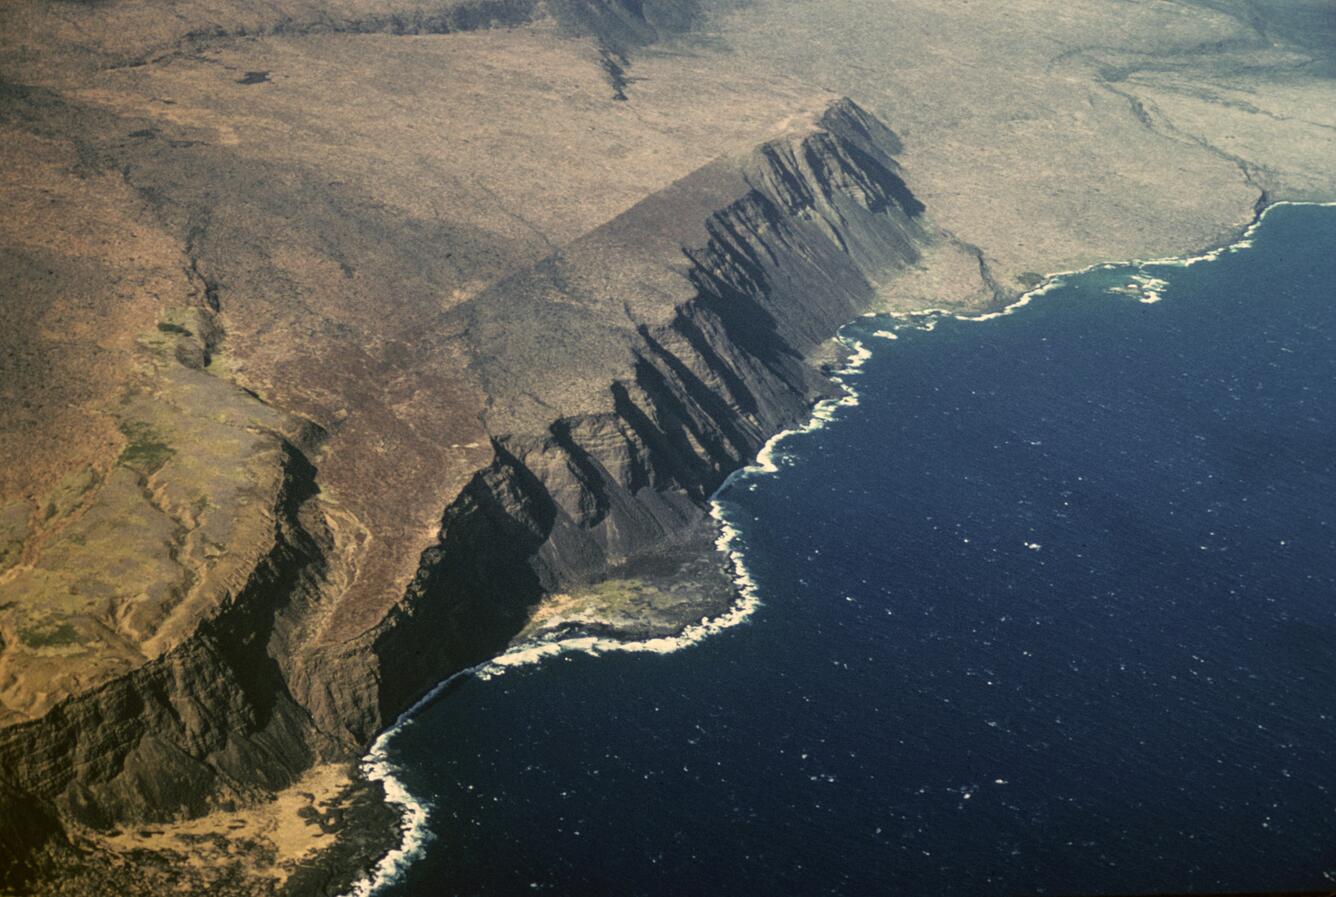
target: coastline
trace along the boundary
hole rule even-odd
[[[544,659],[543,651],[678,650],[695,629],[739,615],[757,626],[680,659],[573,664],[595,680],[735,657],[790,620],[760,543],[770,524],[751,501],[801,474],[811,450],[860,425],[897,354],[873,357],[842,393],[828,379],[860,351],[835,340],[924,337],[891,317],[841,327],[870,309],[994,315],[1063,268],[1227,243],[1274,198],[1336,200],[1331,72],[1319,62],[1336,40],[1284,7],[1242,11],[1208,0],[1120,7],[1111,32],[1107,10],[1034,2],[1003,10],[948,4],[704,7],[680,0],[549,6],[494,0],[311,9],[180,8],[172,21],[115,0],[85,8],[36,7],[6,21],[24,52],[9,57],[6,280],[26,297],[8,315],[13,402],[0,433],[10,455],[0,509],[0,657],[11,674],[1,705],[0,891],[162,893],[173,889],[334,897],[398,854],[404,882],[384,891],[435,890],[438,859],[451,864],[464,839],[445,823],[463,808],[429,760],[436,747],[452,762],[485,722],[463,706],[499,690],[445,679],[468,668],[481,678]],[[436,838],[417,867],[401,854],[412,820],[361,767],[379,745],[407,799],[429,795]],[[1158,300],[1155,284],[1123,269],[1087,275],[1117,305]],[[545,694],[568,677],[535,668],[500,685]],[[307,772],[332,763],[355,800],[307,786]],[[765,467],[788,469],[783,479],[724,481]],[[841,427],[784,443],[829,414]],[[747,611],[746,558],[761,582]],[[923,348],[963,334],[949,321]],[[1031,317],[1062,309],[1063,291]]]
[[[833,337],[847,352],[842,364],[828,373],[842,394],[815,402],[805,422],[772,435],[757,452],[754,461],[731,472],[710,499],[710,518],[716,530],[715,548],[727,558],[737,597],[724,612],[686,625],[675,635],[626,640],[612,635],[583,635],[524,641],[489,660],[457,672],[435,685],[380,734],[358,764],[363,777],[382,786],[387,804],[398,809],[402,836],[397,847],[377,858],[367,874],[345,893],[347,897],[370,897],[394,883],[435,838],[428,827],[431,806],[413,795],[398,776],[398,769],[388,756],[392,739],[461,677],[474,676],[486,681],[513,668],[531,666],[574,651],[594,656],[609,653],[673,653],[747,621],[763,603],[758,587],[746,564],[740,529],[730,522],[721,498],[736,482],[751,476],[776,473],[782,468],[775,453],[787,437],[819,430],[836,417],[839,408],[858,405],[859,393],[848,378],[857,376],[873,352],[862,341],[845,336],[846,325]],[[931,330],[939,319],[949,317],[968,322],[985,322],[1017,312],[1070,279],[1093,271],[1122,268],[1185,267],[1218,259],[1226,253],[1247,249],[1269,211],[1279,206],[1336,207],[1336,202],[1272,200],[1258,202],[1253,218],[1235,232],[1227,242],[1185,255],[1095,263],[1082,268],[1047,274],[1042,282],[1002,307],[974,314],[935,307],[912,311],[872,311],[857,319],[881,317]],[[874,336],[895,339],[894,331],[877,331]]]
[[[732,471],[710,499],[710,518],[717,530],[714,546],[728,561],[736,597],[724,612],[683,626],[677,635],[628,640],[611,636],[585,635],[525,641],[488,660],[450,675],[420,698],[379,735],[358,764],[362,777],[383,787],[386,803],[399,809],[401,837],[399,845],[376,859],[368,874],[343,893],[345,897],[371,897],[396,881],[408,867],[435,838],[428,827],[431,806],[413,795],[398,776],[399,770],[388,755],[394,737],[414,722],[414,718],[458,680],[473,675],[485,682],[511,669],[530,666],[573,652],[596,656],[607,653],[673,653],[748,621],[762,604],[756,582],[748,571],[742,551],[736,545],[742,532],[729,522],[719,497],[741,478],[779,472],[774,453],[779,443],[790,436],[815,431],[833,419],[838,408],[858,405],[858,392],[844,379],[857,374],[872,352],[861,343],[838,334],[834,337],[849,353],[843,365],[833,371],[830,378],[843,394],[815,403],[805,424],[777,432],[761,447],[752,463]]]
[[[1081,268],[1048,274],[1040,284],[1021,294],[1013,301],[998,309],[977,314],[969,314],[938,307],[913,311],[868,313],[864,318],[881,315],[900,320],[924,320],[926,329],[931,329],[936,319],[947,317],[969,322],[984,322],[1015,313],[1043,295],[1063,285],[1066,279],[1095,271],[1128,268],[1142,269],[1150,266],[1171,267],[1186,267],[1215,260],[1227,253],[1251,247],[1253,237],[1269,212],[1277,207],[1294,206],[1336,207],[1336,202],[1294,200],[1259,201],[1252,219],[1236,231],[1229,241],[1207,249],[1197,250],[1187,255],[1100,262]]]

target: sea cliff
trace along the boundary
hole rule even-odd
[[[837,327],[865,310],[995,306],[1058,271],[1221,244],[1269,201],[1336,198],[1332,83],[1309,12],[1229,2],[1118,5],[1029,0],[995,8],[959,0],[795,3],[773,0],[283,0],[271,3],[20,0],[0,11],[0,413],[0,890],[51,893],[336,893],[395,841],[394,815],[355,764],[372,740],[440,679],[529,639],[657,636],[725,610],[735,596],[705,510],[710,493],[765,442],[833,393]]]
[[[663,626],[682,626],[732,599],[726,577],[700,572],[700,559],[713,554],[707,507],[709,495],[772,434],[799,421],[834,388],[818,361],[838,326],[876,304],[879,289],[949,240],[931,226],[895,159],[900,143],[888,127],[845,99],[745,154],[713,161],[537,263],[442,314],[434,339],[442,353],[464,352],[487,397],[482,417],[492,455],[441,513],[439,532],[399,601],[359,638],[316,646],[301,638],[339,584],[337,540],[319,512],[318,429],[298,441],[280,440],[283,476],[272,496],[272,547],[195,632],[158,658],[87,692],[71,695],[39,718],[0,730],[6,819],[28,820],[7,832],[5,873],[13,886],[50,867],[81,863],[61,825],[88,833],[176,820],[257,801],[290,786],[315,764],[353,760],[382,727],[437,681],[503,650],[524,628],[545,598],[652,568],[661,582],[696,576],[698,600],[674,607]],[[82,862],[96,865],[99,854],[85,848]]]

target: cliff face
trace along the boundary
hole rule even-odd
[[[597,626],[600,595],[633,607],[670,581],[680,616],[719,607],[717,569],[706,601],[685,598],[712,559],[703,501],[727,473],[830,388],[818,369],[824,340],[890,279],[897,308],[980,302],[1038,282],[1039,272],[1210,246],[1250,218],[1257,197],[1331,199],[1335,126],[1313,110],[1336,109],[1314,3],[1075,4],[1044,0],[990,7],[961,0],[800,4],[766,0],[97,0],[20,0],[0,6],[0,415],[0,888],[21,880],[35,844],[62,842],[61,824],[167,820],[262,797],[320,759],[345,760],[438,677],[554,624]],[[900,178],[895,137],[850,103],[812,114],[846,91],[914,135],[906,164],[933,220],[988,251],[939,237]]]
[[[638,565],[684,563],[708,549],[707,499],[770,435],[803,419],[812,403],[832,390],[813,359],[841,324],[873,305],[879,286],[918,261],[921,249],[940,241],[900,174],[896,136],[852,102],[844,101],[742,157],[719,159],[662,190],[587,235],[440,315],[431,354],[462,358],[486,399],[482,420],[491,455],[442,513],[438,537],[424,552],[403,598],[360,636],[335,642],[316,638],[349,574],[338,509],[320,494],[319,473],[308,457],[317,442],[280,440],[283,476],[271,500],[272,548],[194,633],[143,666],[59,703],[38,719],[0,730],[0,818],[36,814],[31,825],[0,831],[8,881],[23,880],[34,849],[59,836],[58,818],[95,828],[195,815],[284,788],[316,761],[351,757],[412,700],[445,676],[504,649],[547,594],[635,571]]]
[[[829,383],[807,360],[838,326],[871,306],[877,283],[916,261],[930,233],[919,220],[922,208],[905,187],[891,154],[897,143],[890,132],[847,101],[827,110],[812,132],[766,143],[741,163],[720,162],[679,182],[523,275],[497,287],[509,300],[486,294],[465,311],[476,365],[493,394],[517,397],[492,404],[484,416],[492,438],[545,492],[533,505],[546,509],[548,535],[535,560],[536,575],[546,589],[618,565],[695,523],[708,496],[769,436],[801,419],[815,398],[829,393]],[[710,198],[731,197],[715,211],[699,214]],[[667,229],[663,222],[691,222]]]
[[[809,129],[765,144],[743,159],[721,160],[674,184],[573,244],[446,315],[441,329],[465,344],[490,400],[484,417],[495,456],[444,513],[439,541],[425,552],[412,587],[367,644],[379,672],[378,714],[348,733],[363,740],[447,671],[484,659],[503,647],[544,594],[630,571],[649,559],[702,550],[708,497],[773,434],[805,418],[813,401],[831,394],[832,385],[811,359],[842,324],[873,305],[878,286],[918,260],[921,249],[939,240],[899,173],[896,136],[850,101],[830,107]],[[331,732],[349,724],[327,692],[304,701]]]
[[[95,828],[197,815],[221,804],[258,798],[288,785],[320,756],[340,750],[311,727],[309,715],[291,698],[279,661],[295,607],[320,588],[325,551],[305,514],[315,493],[314,468],[296,445],[284,444],[284,476],[275,507],[272,549],[262,557],[223,608],[180,645],[150,662],[91,691],[64,700],[39,719],[0,730],[0,765],[6,780],[0,791],[0,818],[42,820],[0,828],[0,883],[15,887],[34,871],[34,851],[64,841],[57,819]]]

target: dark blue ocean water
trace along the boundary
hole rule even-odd
[[[856,382],[862,401],[823,429],[786,440],[779,474],[739,479],[723,496],[765,603],[750,622],[675,655],[568,656],[485,681],[464,679],[397,738],[393,751],[412,790],[430,799],[435,842],[392,893],[416,895],[936,895],[1082,894],[1323,887],[1336,867],[1336,208],[1280,207],[1267,217],[1252,247],[1189,267],[1101,270],[1078,276],[1016,313],[983,323],[942,319],[931,332],[900,325],[897,341],[872,337],[888,320],[866,320],[848,331],[875,350]],[[1155,304],[1111,292],[1139,272],[1169,281]]]

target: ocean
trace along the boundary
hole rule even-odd
[[[865,318],[845,329],[862,365],[844,377],[857,397],[823,408],[816,425],[772,443],[761,464],[730,480],[715,505],[747,589],[737,613],[719,625],[653,651],[570,650],[531,664],[511,659],[456,678],[379,745],[371,763],[414,813],[412,861],[381,869],[384,895],[859,895],[891,893],[955,896],[1327,888],[1336,871],[1336,207],[1275,206],[1244,242],[1204,259],[1103,267],[1062,277],[1006,313],[968,321],[945,314]]]

